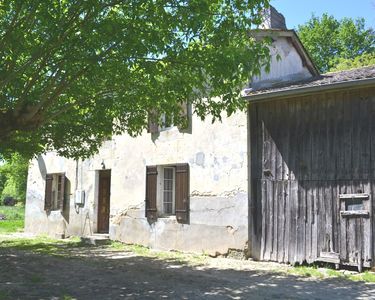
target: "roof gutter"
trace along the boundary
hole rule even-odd
[[[320,92],[327,91],[336,91],[342,89],[351,89],[360,87],[373,86],[375,87],[375,78],[369,78],[371,79],[354,80],[330,84],[314,86],[294,88],[278,91],[272,91],[253,95],[243,96],[243,99],[252,103],[257,102],[273,101],[281,98],[290,97],[296,97],[302,95],[309,95]]]

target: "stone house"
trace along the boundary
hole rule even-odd
[[[191,114],[191,108],[187,109],[189,120],[189,129],[180,129],[175,126],[155,127],[135,138],[126,135],[114,136],[103,144],[98,154],[89,159],[76,161],[57,156],[53,151],[39,157],[31,162],[28,179],[25,228],[28,232],[61,236],[79,235],[84,236],[101,233],[108,234],[111,239],[143,245],[158,249],[213,253],[226,253],[231,249],[245,250],[249,248],[251,256],[258,259],[291,262],[306,260],[306,256],[293,255],[286,257],[284,252],[280,257],[272,246],[281,236],[276,229],[269,229],[273,236],[267,234],[266,225],[274,222],[273,210],[263,203],[273,203],[262,192],[261,183],[274,177],[277,164],[269,164],[273,157],[282,157],[276,146],[269,149],[266,145],[274,145],[264,132],[258,136],[253,133],[265,128],[265,119],[259,119],[255,112],[263,108],[270,99],[285,99],[290,96],[288,91],[299,85],[302,96],[315,83],[316,91],[324,93],[330,90],[340,88],[340,82],[350,78],[350,82],[362,80],[355,77],[353,72],[334,82],[320,75],[294,31],[286,29],[284,18],[271,7],[262,30],[253,31],[256,38],[272,37],[270,73],[262,72],[260,78],[253,78],[249,87],[243,90],[244,101],[249,101],[249,112],[238,112],[218,123],[203,121]],[[275,128],[283,127],[281,119],[276,119],[280,121]],[[272,109],[269,116],[279,115]],[[289,166],[289,161],[284,161],[285,166]],[[270,190],[262,190],[270,195]],[[276,215],[281,218],[281,210]],[[277,247],[285,247],[280,242]],[[284,240],[293,238],[284,236]],[[301,137],[301,132],[295,138]]]

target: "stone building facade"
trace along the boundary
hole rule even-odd
[[[32,161],[29,171],[26,207],[26,231],[61,236],[85,236],[97,233],[108,233],[110,238],[128,243],[134,243],[165,250],[171,249],[196,252],[225,253],[230,249],[244,250],[249,244],[249,195],[251,190],[248,159],[252,147],[249,143],[247,112],[238,112],[220,122],[212,124],[210,120],[202,121],[194,115],[190,117],[190,127],[188,131],[172,126],[168,128],[154,128],[151,133],[144,132],[141,136],[134,138],[126,135],[116,136],[104,143],[97,155],[83,161],[76,161],[57,156],[53,151]],[[260,77],[253,78],[248,88],[244,89],[244,96],[253,93],[258,89],[266,89],[278,84],[309,79],[318,74],[294,31],[286,30],[280,16],[272,10],[268,17],[277,16],[278,22],[267,19],[268,25],[252,33],[258,39],[270,36],[273,42],[270,46],[271,60],[270,72],[263,71]],[[270,28],[270,24],[281,24],[281,28]]]

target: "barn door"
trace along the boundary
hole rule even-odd
[[[109,233],[109,227],[110,205],[110,197],[111,175],[111,170],[103,170],[99,172],[99,182],[98,205],[98,226],[97,233]]]
[[[372,263],[372,233],[371,226],[372,222],[371,207],[371,202],[368,194],[343,194],[339,196],[340,198],[340,221],[341,225],[340,240],[340,259],[342,263],[357,266],[359,271],[361,272],[363,266],[367,267],[371,267]]]

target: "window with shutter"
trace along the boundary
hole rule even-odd
[[[159,217],[169,217],[175,215],[178,222],[183,223],[189,223],[189,164],[176,164],[178,165],[154,166],[148,166],[146,169],[146,217],[151,221],[155,221]]]
[[[150,112],[148,118],[148,132],[151,133],[159,133],[157,132],[168,130],[175,126],[176,119],[173,115],[169,115],[165,113],[159,113],[155,110]],[[187,103],[181,103],[180,106],[180,112],[178,117],[182,120],[179,123],[178,128],[180,132],[191,133],[192,113],[191,104]]]
[[[45,210],[48,211],[60,210],[63,211],[65,203],[65,196],[66,178],[64,173],[57,173],[53,174],[47,174],[46,177],[45,201]]]

